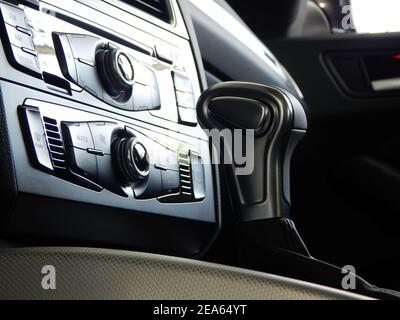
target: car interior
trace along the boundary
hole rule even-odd
[[[0,216],[0,300],[323,300],[399,300],[400,282],[396,275],[400,264],[398,218],[400,207],[400,135],[397,128],[400,111],[400,32],[363,32],[352,25],[356,17],[357,0],[291,0],[269,1],[209,0],[0,0],[0,187],[3,200]],[[57,277],[57,289],[42,282],[53,269]]]

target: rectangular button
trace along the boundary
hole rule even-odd
[[[75,61],[71,47],[68,38],[67,34],[57,33],[53,33],[53,37],[58,59],[64,76],[69,80],[77,84],[78,82],[77,72],[76,70]]]
[[[14,58],[16,62],[20,65],[33,71],[40,74],[42,72],[41,71],[38,60],[36,56],[30,53],[23,51],[22,49],[12,45],[12,49]]]
[[[179,106],[189,108],[195,109],[196,108],[196,104],[195,99],[193,94],[184,92],[176,91],[177,103]]]
[[[155,75],[153,71],[138,61],[134,61],[135,75],[135,82],[144,85],[150,85],[157,84],[156,76]]]
[[[84,150],[76,148],[70,148],[71,159],[72,161],[72,166],[80,171],[87,177],[95,179],[99,176],[98,175],[97,159],[96,155],[91,154]]]
[[[42,166],[48,169],[53,170],[53,168],[49,153],[45,135],[40,113],[38,111],[30,110],[26,110],[26,118],[29,126],[30,134],[32,141],[33,148],[35,152],[37,162]]]
[[[197,124],[197,117],[196,110],[194,109],[179,107],[179,116],[181,121],[185,123],[193,124]]]
[[[161,105],[160,88],[159,90],[158,84],[153,84],[155,85],[151,85],[150,87],[152,98],[152,104],[151,109],[154,110],[160,109]]]
[[[158,56],[159,60],[163,61],[169,64],[173,64],[173,54],[171,51],[164,47],[159,45],[160,46],[156,46],[157,58]]]
[[[80,86],[99,98],[103,98],[103,88],[98,77],[97,72],[95,68],[90,66],[87,64],[80,62],[77,60],[75,60],[75,65],[77,70],[78,78],[78,82],[79,86]]]
[[[101,40],[98,38],[93,36],[77,34],[68,34],[67,36],[69,40],[73,54],[75,59],[82,59],[93,65],[95,64],[95,53],[97,45]]]
[[[180,177],[179,172],[168,170],[166,171],[162,171],[162,191],[168,194],[176,192],[178,192],[180,188]]]
[[[106,154],[110,155],[111,153],[111,148],[113,132],[116,128],[118,126],[114,123],[96,122],[92,123],[89,123],[90,131],[91,131],[94,142],[94,146],[96,150],[100,150]]]
[[[192,175],[192,179],[194,196],[196,200],[201,200],[205,198],[205,179],[204,170],[201,157],[192,153],[191,153],[190,157],[191,159]]]
[[[160,166],[169,170],[178,171],[179,171],[178,158],[177,153],[173,151],[167,149],[163,147],[159,147],[159,152]]]
[[[150,171],[147,183],[145,186],[141,185],[135,186],[134,189],[135,197],[138,199],[148,199],[155,198],[159,196],[160,196],[162,189],[162,174],[161,170],[155,169],[154,167],[150,167]]]
[[[190,93],[193,93],[193,88],[192,83],[188,77],[182,74],[174,72],[174,77],[175,89],[179,91]]]
[[[27,29],[27,26],[25,18],[26,18],[25,14],[23,10],[17,7],[11,5],[3,4],[5,3],[0,3],[0,7],[4,21],[5,22],[15,27],[19,26],[20,27]]]
[[[117,174],[116,175],[111,156],[106,155],[104,156],[97,156],[98,175],[98,179],[97,181],[100,185],[108,190],[124,197],[126,197],[126,193],[124,192]]]
[[[32,50],[34,50],[34,48],[31,36],[27,33],[18,30],[14,27],[9,25],[6,25],[7,35],[8,33],[9,40],[12,44],[20,48],[26,48]]]
[[[87,123],[68,123],[64,122],[62,125],[63,133],[65,140],[66,146],[74,147],[86,150],[89,149],[95,149],[93,140],[89,126]]]
[[[133,92],[134,106],[135,111],[139,111],[150,110],[152,106],[152,96],[151,87],[147,85],[143,85],[139,83],[136,83],[133,88]]]

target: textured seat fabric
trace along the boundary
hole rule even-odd
[[[76,248],[28,248],[24,249],[6,249],[0,251],[0,299],[138,299],[154,299],[165,300],[186,299],[223,300],[239,299],[243,300],[254,299],[262,300],[269,299],[275,300],[288,299],[363,299],[363,297],[316,285],[267,274],[190,260],[147,254],[111,250]],[[55,270],[55,290],[45,290],[42,286],[42,280],[46,273],[42,274],[43,266],[53,266]]]

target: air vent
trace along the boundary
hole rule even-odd
[[[66,161],[66,156],[64,146],[61,135],[57,120],[43,116],[43,120],[48,144],[51,158],[53,166],[56,170],[67,170]]]
[[[169,0],[122,0],[122,1],[139,9],[155,17],[168,23],[172,23],[172,15]]]
[[[179,152],[178,157],[180,175],[181,185],[182,194],[186,196],[190,196],[191,197],[193,195],[192,180],[191,170],[190,159],[187,153],[185,153]]]

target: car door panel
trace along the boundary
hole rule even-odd
[[[379,64],[379,58],[388,57],[394,58],[400,49],[400,34],[360,35],[351,34],[314,38],[295,38],[266,41],[267,45],[296,80],[305,97],[309,110],[310,129],[306,138],[299,147],[293,161],[293,216],[312,253],[336,264],[353,264],[359,266],[361,274],[379,285],[393,286],[393,273],[381,273],[375,266],[398,266],[397,245],[400,235],[394,226],[399,222],[397,204],[400,193],[398,182],[400,169],[398,120],[400,113],[400,92],[396,90],[376,91],[371,84],[373,80],[395,79],[396,75],[386,71]],[[365,82],[363,86],[350,88],[344,84],[337,69],[332,68],[329,58],[333,56],[350,57],[363,62],[361,78]],[[350,75],[346,82],[354,85],[358,75],[347,70]],[[366,64],[371,57],[378,57],[377,61],[369,61],[370,65]],[[356,66],[350,63],[343,70]]]

